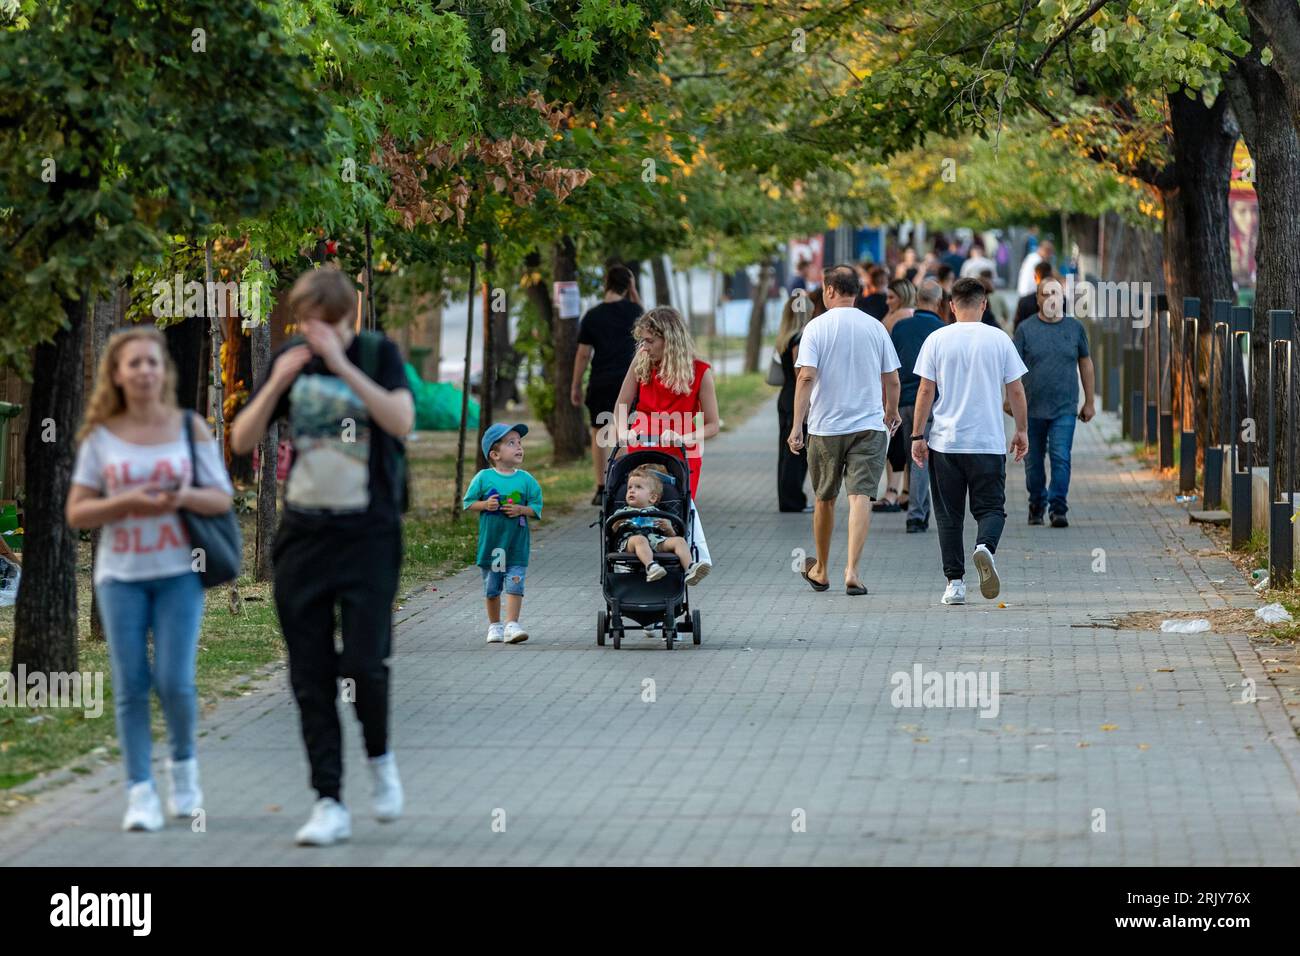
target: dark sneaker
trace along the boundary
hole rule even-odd
[[[598,487],[595,492],[591,504],[595,506],[603,506],[604,500],[604,487]]]
[[[924,532],[928,530],[926,522],[919,519],[908,519],[906,523],[906,533],[913,533]]]
[[[1028,524],[1031,526],[1040,526],[1044,524],[1044,516],[1043,512],[1039,511],[1030,510],[1028,518]]]
[[[1051,514],[1050,520],[1051,526],[1055,528],[1064,528],[1069,526],[1068,520],[1064,514]]]

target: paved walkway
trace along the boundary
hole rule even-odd
[[[200,748],[208,806],[207,833],[176,824],[159,835],[122,835],[121,768],[107,767],[54,791],[0,824],[1,864],[1155,864],[1297,864],[1300,860],[1297,742],[1261,668],[1243,638],[1213,633],[1188,636],[1078,626],[1133,610],[1196,610],[1258,603],[1224,557],[1197,555],[1210,544],[1177,507],[1112,459],[1117,428],[1108,416],[1078,430],[1070,529],[1025,526],[1022,467],[1010,466],[1010,517],[999,557],[1005,609],[974,596],[968,607],[944,608],[935,533],[905,536],[901,514],[876,517],[862,569],[871,595],[815,594],[791,571],[791,549],[811,546],[809,517],[774,511],[775,410],[771,406],[706,448],[701,505],[718,569],[696,592],[704,616],[703,645],[665,652],[659,641],[630,635],[621,651],[596,647],[597,551],[587,508],[537,538],[524,614],[534,638],[521,646],[485,645],[477,571],[440,582],[400,610],[393,699],[395,743],[408,793],[408,817],[384,828],[365,817],[368,795],[356,723],[348,716],[348,789],[354,811],[354,841],[329,850],[299,850],[290,842],[311,801],[295,712],[282,673],[206,718]],[[998,672],[1001,712],[992,720],[969,708],[895,709],[889,676],[919,664],[926,670]],[[1239,704],[1242,667],[1259,682],[1259,703]],[[655,702],[643,701],[644,680],[655,681]]]

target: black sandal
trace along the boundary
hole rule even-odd
[[[807,581],[814,591],[821,592],[827,591],[830,587],[829,582],[824,583],[820,583],[811,578],[808,572],[811,566],[816,563],[816,559],[812,558],[806,558],[803,570],[800,572],[802,577]]]
[[[846,585],[846,594],[850,596],[858,596],[867,594],[868,592],[867,588],[862,585]]]

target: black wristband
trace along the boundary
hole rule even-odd
[[[925,440],[925,435],[912,435],[910,439],[913,442],[920,440]]]

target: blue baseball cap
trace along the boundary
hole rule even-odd
[[[482,451],[485,459],[490,459],[489,454],[491,447],[511,431],[518,433],[521,437],[527,434],[529,430],[527,425],[521,424],[508,425],[501,423],[497,423],[488,427],[484,433],[481,443]]]

